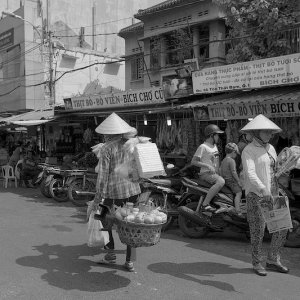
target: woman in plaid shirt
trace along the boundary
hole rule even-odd
[[[131,132],[136,135],[136,130],[115,114],[114,112],[96,128],[96,132],[103,134],[108,140],[102,147],[100,151],[99,168],[96,189],[96,195],[94,201],[94,208],[104,199],[104,205],[111,207],[114,205],[120,206],[127,202],[136,202],[138,196],[141,192],[139,183],[130,181],[122,177],[115,172],[116,167],[126,162],[129,158],[130,153],[126,151],[123,147],[126,141],[125,134]],[[116,263],[116,256],[114,250],[115,247],[112,232],[111,225],[108,223],[110,242],[105,246],[110,250],[99,263],[110,264]],[[125,268],[129,271],[135,271],[131,259],[131,247],[127,245]],[[129,138],[133,136],[127,135],[126,137]]]

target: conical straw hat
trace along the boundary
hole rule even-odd
[[[281,132],[283,130],[279,127],[273,122],[263,115],[261,114],[257,116],[240,130],[242,132],[247,132],[255,130],[267,130],[272,131],[275,133]]]
[[[115,113],[113,113],[105,119],[95,130],[97,133],[104,134],[112,135],[117,134],[122,134],[130,132],[133,128],[128,124],[121,118]]]

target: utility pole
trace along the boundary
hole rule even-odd
[[[46,4],[47,24],[47,36],[49,51],[49,91],[50,101],[49,101],[51,105],[55,105],[55,83],[53,80],[54,76],[53,75],[53,50],[52,37],[52,33],[50,29],[49,10],[49,0],[47,0]]]
[[[95,48],[95,36],[96,32],[95,23],[96,13],[96,9],[95,2],[93,2],[92,13],[92,50],[95,50],[96,46]]]

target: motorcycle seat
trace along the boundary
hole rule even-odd
[[[181,179],[177,178],[170,178],[166,179],[150,179],[148,180],[155,184],[166,187],[175,187],[179,185],[181,185]]]
[[[209,188],[212,186],[211,184],[203,180],[199,179],[195,179],[191,180],[189,178],[189,182],[190,181],[204,187]],[[225,185],[224,185],[220,191],[219,193],[221,193],[231,196],[233,195],[233,193],[230,188]]]

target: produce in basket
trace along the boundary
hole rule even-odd
[[[160,239],[162,225],[166,222],[167,218],[166,214],[148,205],[143,204],[140,208],[136,207],[129,207],[118,208],[115,212],[115,221],[117,225],[117,231],[121,242],[134,248],[141,247],[147,247],[152,246],[158,243]]]
[[[167,219],[167,215],[163,212],[162,212],[155,208],[147,211],[148,212],[140,211],[140,208],[136,207],[131,210],[126,207],[120,207],[118,208],[117,208],[114,215],[117,220],[125,221],[127,222],[139,224],[162,224],[166,223]]]

